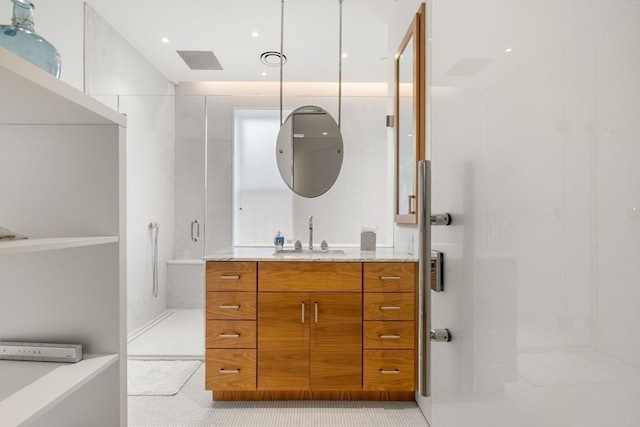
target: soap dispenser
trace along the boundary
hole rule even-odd
[[[276,236],[275,234],[274,239],[275,250],[278,251],[284,250],[283,249],[285,239],[284,236],[281,232],[282,231],[277,231]]]

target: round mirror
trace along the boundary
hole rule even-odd
[[[292,191],[301,196],[311,198],[322,195],[332,187],[338,176],[343,162],[343,142],[339,127],[330,114],[320,107],[314,106],[303,106],[293,111],[287,118],[281,127],[277,138],[276,151],[277,164],[281,176]]]

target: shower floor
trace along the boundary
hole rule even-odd
[[[130,334],[128,338],[128,358],[133,359],[204,359],[204,311],[200,309],[169,309],[146,325]]]

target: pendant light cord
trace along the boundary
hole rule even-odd
[[[342,84],[342,6],[343,0],[339,0],[339,73],[338,104],[338,127],[340,130],[341,120],[341,106]]]
[[[284,0],[281,0],[281,23],[280,46],[280,91],[279,95],[280,99],[280,125],[282,128],[283,122],[283,56],[284,22]]]
[[[342,86],[342,6],[343,0],[339,0],[339,59],[338,82],[338,127],[340,130],[341,122],[341,108]],[[284,28],[284,0],[281,0],[281,18],[280,51],[280,91],[279,95],[280,101],[280,126],[283,125],[283,52]]]

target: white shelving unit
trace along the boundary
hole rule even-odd
[[[118,236],[99,236],[97,237],[78,237],[56,238],[42,238],[1,242],[0,245],[0,255],[7,255],[61,249],[118,242]]]
[[[31,237],[24,241],[0,241],[0,340],[72,343],[82,344],[85,358],[76,364],[0,360],[0,426],[26,425],[41,426],[61,425],[126,426],[126,393],[125,200],[125,117],[0,47],[0,226]]]

